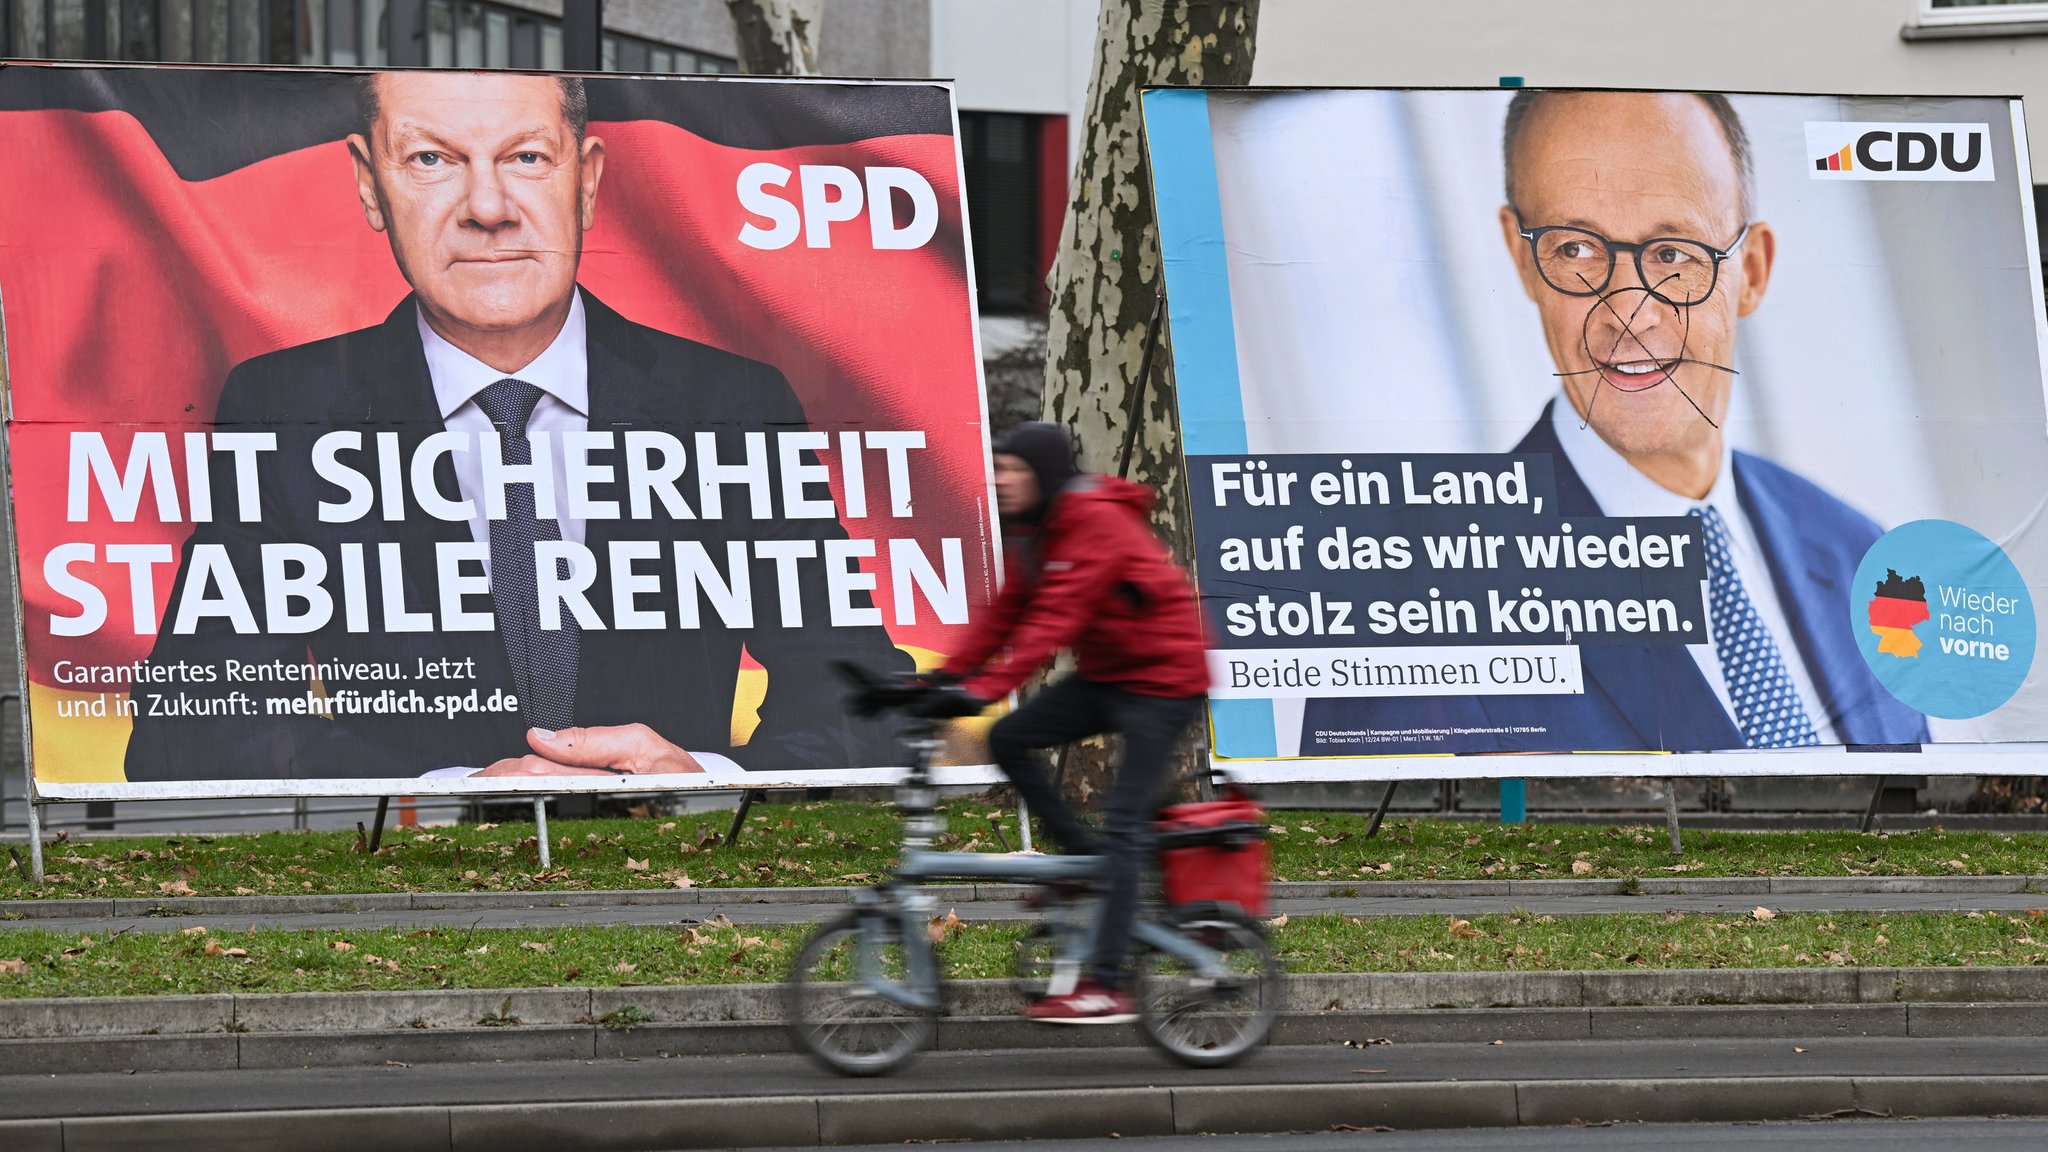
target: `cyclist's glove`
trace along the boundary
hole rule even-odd
[[[933,687],[909,703],[906,710],[912,716],[928,719],[945,719],[977,715],[988,707],[988,703],[955,686]]]

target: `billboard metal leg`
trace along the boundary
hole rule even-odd
[[[379,797],[377,807],[368,840],[368,850],[372,855],[378,850],[385,825],[390,797]]]
[[[1675,778],[1665,778],[1665,797],[1666,819],[1671,854],[1676,855],[1682,854]]]
[[[31,799],[27,809],[27,818],[30,847],[32,884],[40,888],[44,881],[44,863],[41,836],[41,803]]]
[[[1522,779],[1503,779],[1499,784],[1500,802],[1500,822],[1504,825],[1525,823],[1527,819],[1526,802],[1526,781]]]
[[[1885,789],[1887,777],[1879,774],[1876,779],[1870,798],[1862,817],[1859,827],[1860,832],[1867,833],[1871,830],[1880,800]]]
[[[1371,818],[1367,829],[1364,834],[1365,839],[1372,839],[1379,830],[1395,796],[1400,781],[1389,781],[1385,791]]]
[[[535,820],[537,831],[538,858],[540,870],[545,871],[551,867],[551,857],[547,819],[546,796],[535,798],[534,804]]]
[[[737,843],[747,817],[759,794],[759,789],[746,789],[743,794],[723,842],[729,848]]]

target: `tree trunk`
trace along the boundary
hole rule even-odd
[[[824,0],[726,0],[735,28],[739,68],[746,74],[804,76],[818,75],[816,45]]]
[[[1259,0],[1103,0],[1090,91],[1090,106],[1058,254],[1050,278],[1052,302],[1043,403],[1046,419],[1075,429],[1088,468],[1115,471],[1156,296],[1161,289],[1157,228],[1143,153],[1140,88],[1150,85],[1242,85],[1250,82]],[[1129,478],[1152,487],[1160,499],[1158,519],[1185,560],[1188,545],[1176,429],[1171,358],[1161,339],[1146,392],[1129,470]]]
[[[1103,0],[1087,117],[1059,251],[1049,279],[1052,303],[1042,404],[1045,419],[1074,428],[1087,468],[1114,473],[1125,462],[1120,459],[1156,299],[1162,288],[1157,226],[1143,152],[1140,89],[1149,85],[1245,85],[1251,78],[1259,0]],[[1159,501],[1154,517],[1184,563],[1192,556],[1178,443],[1172,361],[1161,332],[1128,467],[1128,477],[1153,489]],[[1070,751],[1063,788],[1070,800],[1082,801],[1102,791],[1110,757],[1101,741],[1091,741]],[[1182,759],[1175,799],[1189,799],[1206,740],[1201,740]]]

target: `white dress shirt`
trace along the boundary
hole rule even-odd
[[[560,333],[541,354],[519,371],[508,374],[488,366],[444,339],[416,312],[416,320],[436,400],[447,430],[463,434],[472,444],[499,433],[474,398],[485,388],[506,378],[518,379],[543,391],[527,423],[528,434],[548,432],[544,453],[536,450],[533,462],[550,461],[561,540],[582,544],[586,536],[586,521],[569,515],[567,472],[564,466],[564,433],[587,431],[589,406],[588,367],[585,309],[578,291]],[[490,522],[487,517],[481,457],[476,449],[450,453],[462,499],[472,503],[470,523],[473,540],[485,546],[484,565],[488,575]],[[745,770],[727,756],[718,753],[691,752],[706,772],[724,779],[743,779]],[[426,777],[467,777],[478,768],[456,766],[427,772]]]
[[[1733,475],[1732,450],[1725,443],[1714,483],[1704,499],[1694,500],[1667,490],[1641,473],[1580,418],[1568,397],[1561,394],[1552,407],[1552,426],[1569,462],[1607,517],[1679,517],[1710,505],[1718,510],[1727,528],[1731,555],[1748,597],[1778,647],[1792,682],[1822,745],[1840,743],[1784,615],[1770,569],[1751,522],[1738,499]],[[1686,647],[1730,719],[1739,729],[1725,674],[1712,639],[1712,620],[1709,614],[1706,641]],[[1708,603],[1702,581],[1703,604]]]
[[[580,292],[573,295],[571,308],[560,332],[540,355],[516,373],[503,373],[474,358],[436,333],[420,314],[416,317],[434,393],[445,427],[476,445],[482,436],[497,436],[493,423],[474,399],[481,390],[506,378],[518,379],[544,392],[528,420],[527,433],[549,432],[545,452],[535,452],[534,462],[550,461],[561,540],[577,543],[585,541],[585,520],[568,516],[568,485],[563,460],[563,434],[588,429],[588,369],[585,313]],[[477,451],[450,453],[462,499],[471,503],[470,525],[473,539],[488,546],[489,538],[481,459]],[[486,552],[485,569],[488,574],[490,561]]]

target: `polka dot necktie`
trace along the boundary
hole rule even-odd
[[[504,644],[524,716],[530,725],[552,731],[572,726],[580,655],[580,628],[573,613],[562,611],[559,629],[541,628],[537,589],[536,543],[562,539],[558,520],[538,518],[532,484],[508,483],[505,487],[503,520],[490,521],[491,590],[499,633]],[[501,458],[507,465],[530,465],[533,459],[526,426],[543,390],[509,377],[484,388],[474,399],[500,433]],[[557,559],[558,573],[566,579],[567,560]]]
[[[1751,601],[1732,555],[1727,527],[1719,511],[1712,507],[1694,508],[1690,514],[1702,520],[1713,640],[1744,742],[1749,748],[1775,748],[1818,744],[1818,736],[1780,650]]]

